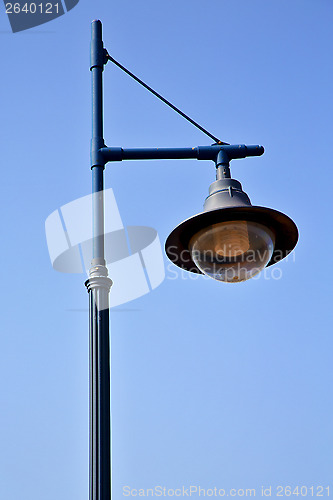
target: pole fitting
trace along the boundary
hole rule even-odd
[[[103,70],[106,63],[108,59],[107,60],[106,52],[103,46],[102,33],[102,23],[98,20],[94,20],[92,23],[91,54],[91,58],[90,71],[94,68],[99,68]]]
[[[106,161],[103,154],[102,148],[105,148],[105,143],[103,138],[101,137],[93,137],[91,141],[91,169],[95,166],[102,166],[104,169]]]
[[[113,283],[111,279],[108,276],[108,272],[107,268],[103,265],[94,265],[89,272],[89,279],[84,283],[87,288],[88,292],[95,288],[101,288],[105,289],[109,291]]]
[[[231,178],[230,168],[229,164],[230,160],[228,153],[223,149],[220,149],[218,153],[215,161],[216,165],[216,178],[217,180],[225,178]]]

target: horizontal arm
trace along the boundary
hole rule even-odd
[[[222,150],[226,157],[230,160],[238,158],[243,158],[251,156],[261,156],[264,152],[264,147],[257,145],[252,145],[248,146],[244,145],[213,145],[211,146],[200,146],[192,148],[141,148],[125,149],[120,147],[102,148],[95,152],[95,165],[104,165],[108,162],[127,160],[148,160],[171,159],[187,159],[210,160],[216,161],[218,153]],[[94,160],[92,164],[94,165]]]

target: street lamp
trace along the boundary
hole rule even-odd
[[[111,500],[110,421],[109,303],[109,292],[113,282],[109,279],[104,254],[104,209],[103,174],[106,163],[115,161],[149,159],[187,159],[210,160],[216,164],[216,181],[212,182],[203,212],[186,220],[173,230],[167,239],[165,247],[167,256],[176,265],[190,272],[205,274],[220,281],[229,282],[239,282],[251,278],[264,268],[278,262],[291,252],[297,243],[298,235],[297,227],[291,219],[282,213],[268,208],[253,206],[238,180],[230,178],[230,160],[263,155],[263,146],[230,145],[218,139],[155,91],[110,56],[103,46],[101,21],[97,20],[92,22],[91,60],[92,88],[92,130],[91,153],[93,216],[93,255],[89,277],[85,284],[89,293],[89,299],[90,419],[89,500]],[[103,109],[102,76],[105,65],[109,60],[215,141],[211,146],[188,148],[154,148],[126,149],[119,147],[106,147],[103,136]]]
[[[294,222],[286,215],[275,210],[251,205],[249,198],[238,181],[231,178],[229,165],[230,159],[263,154],[264,150],[262,146],[218,146],[215,160],[217,169],[217,180],[210,185],[209,195],[206,199],[203,212],[186,220],[174,229],[167,239],[165,247],[167,255],[174,264],[188,271],[205,274],[217,280],[232,283],[248,280],[260,272],[264,267],[272,265],[282,259],[292,251],[298,241],[298,231]]]

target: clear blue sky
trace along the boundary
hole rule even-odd
[[[2,4],[0,17],[1,67],[2,258],[0,380],[0,498],[8,500],[82,500],[88,498],[88,300],[84,275],[59,274],[51,268],[44,232],[44,220],[57,208],[90,192],[91,176],[89,158],[91,115],[89,58],[90,22],[97,17],[103,21],[104,39],[108,52],[223,140],[232,143],[264,144],[264,157],[234,161],[231,174],[241,181],[253,204],[283,211],[296,221],[301,235],[294,257],[279,264],[281,279],[274,279],[272,266],[260,279],[229,285],[177,273],[165,257],[166,279],[156,290],[111,312],[112,348],[113,499],[122,499],[122,487],[139,488],[197,486],[204,488],[257,488],[272,486],[272,498],[278,486],[330,486],[333,495],[332,310],[332,170],[333,6],[331,0],[144,0],[82,1],[68,14],[37,28],[13,35]],[[122,163],[106,167],[106,186],[113,188],[124,224],[155,227],[162,242],[180,221],[200,211],[214,176],[214,164],[192,161]],[[209,140],[109,63],[105,70],[105,139],[109,146],[137,147],[209,145]]]

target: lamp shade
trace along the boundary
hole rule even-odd
[[[288,255],[294,248],[298,240],[298,231],[294,222],[286,215],[273,209],[257,206],[252,206],[248,197],[242,190],[240,183],[232,179],[215,181],[205,204],[205,211],[186,220],[176,227],[167,238],[165,248],[168,257],[176,266],[191,272],[205,274],[220,281],[231,282],[237,282],[249,279],[266,267],[276,263]]]

